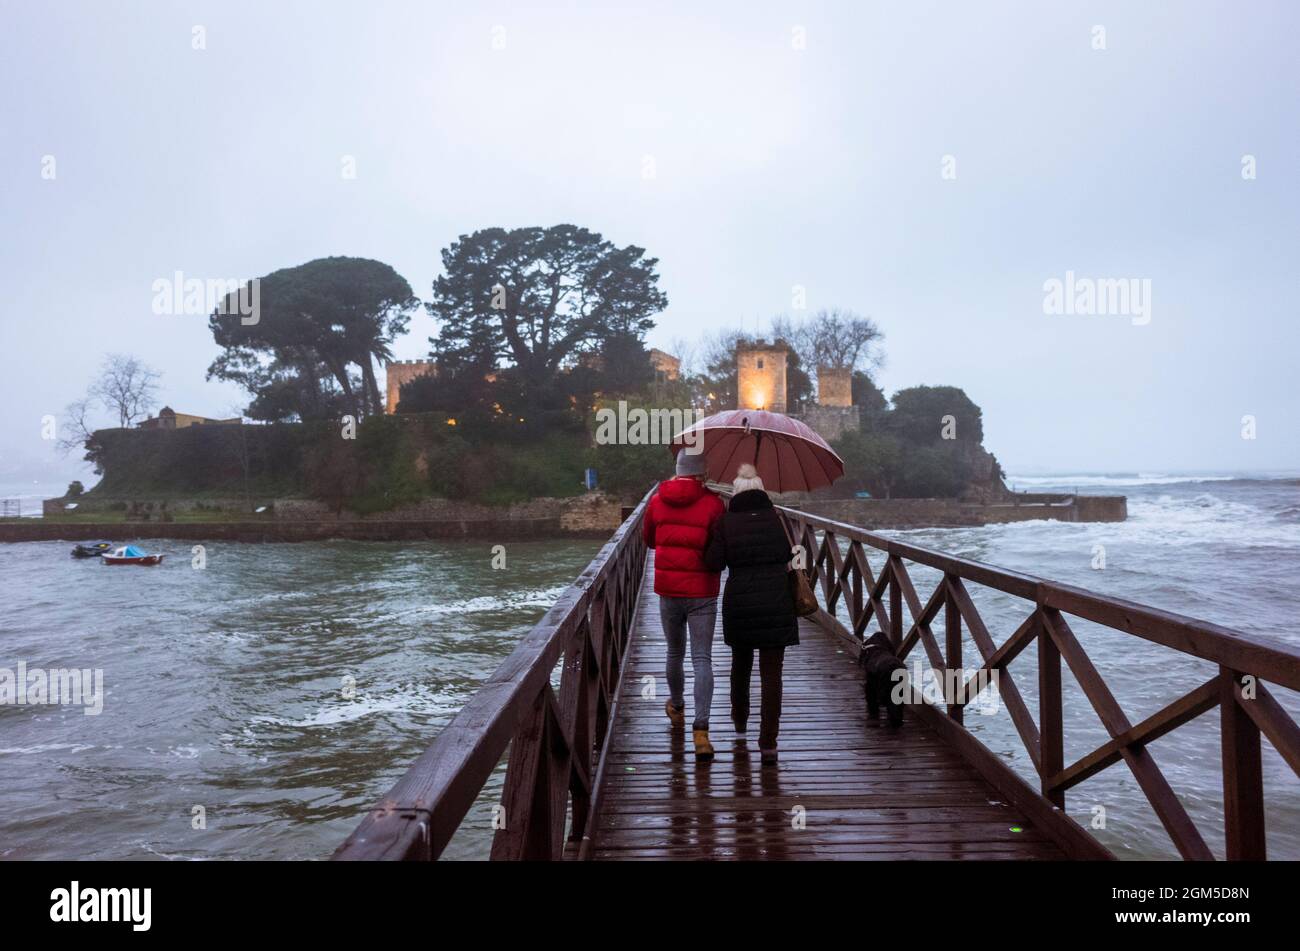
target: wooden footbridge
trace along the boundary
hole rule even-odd
[[[650,581],[653,559],[641,540],[642,501],[581,575],[338,849],[334,859],[436,860],[509,750],[491,853],[492,859],[1111,859],[1113,854],[1064,812],[1066,791],[1122,760],[1184,859],[1211,859],[1215,856],[1146,746],[1212,709],[1219,710],[1226,858],[1266,858],[1262,738],[1300,775],[1300,730],[1264,682],[1300,691],[1300,654],[1211,624],[935,552],[790,509],[779,512],[810,556],[809,572],[823,609],[802,624],[801,644],[787,652],[779,765],[760,766],[753,723],[748,740],[734,734],[727,714],[726,647],[715,649],[714,763],[698,766],[681,733],[673,733],[663,712],[664,645]],[[894,731],[866,719],[856,655],[861,636],[874,624],[887,632],[903,658],[919,648],[935,673],[968,671],[967,684],[980,684],[997,671],[997,690],[1038,776],[1032,786],[963,727],[963,715],[975,692],[948,687],[941,704],[927,702],[915,684],[904,727]],[[1131,723],[1070,627],[1069,618],[1084,619],[1216,665],[1217,672],[1150,717]],[[1068,765],[1063,744],[1062,660],[1111,739]],[[967,585],[993,589],[1024,601],[1025,620],[999,644],[976,610]],[[1036,655],[1037,720],[1009,669]],[[923,603],[908,573],[909,562],[943,573]],[[971,665],[962,656],[963,628],[980,653]]]

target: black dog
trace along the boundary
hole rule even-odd
[[[864,690],[868,715],[872,719],[878,718],[880,706],[885,707],[890,727],[899,727],[903,719],[903,703],[896,698],[895,687],[901,682],[903,675],[895,675],[896,671],[906,671],[905,664],[897,657],[889,640],[883,632],[878,631],[864,641],[858,660],[865,673]]]

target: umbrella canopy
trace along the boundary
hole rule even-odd
[[[783,414],[759,410],[733,410],[707,417],[676,435],[670,448],[675,455],[685,447],[687,440],[703,439],[703,449],[709,478],[718,483],[731,483],[734,479],[738,466],[747,462],[753,464],[769,492],[809,491],[829,485],[844,474],[843,462],[822,438],[808,426]]]

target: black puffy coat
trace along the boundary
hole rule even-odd
[[[729,569],[722,605],[724,640],[730,646],[740,648],[786,647],[798,644],[798,626],[787,576],[791,547],[769,496],[762,490],[750,490],[736,494],[732,499],[727,512],[714,522],[705,554],[705,565],[712,570]]]

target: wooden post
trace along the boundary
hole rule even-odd
[[[962,648],[961,639],[962,621],[958,606],[950,584],[950,579],[956,576],[947,575],[946,580],[947,592],[945,596],[945,651],[946,655],[945,692],[948,696],[947,714],[958,723],[963,723],[964,706],[954,694],[964,683],[964,678],[958,673],[962,666]]]
[[[549,715],[546,692],[542,692],[534,702],[513,739],[500,803],[503,821],[494,834],[490,854],[491,860],[545,860],[550,858],[550,800],[546,793],[550,785],[548,721]]]
[[[1040,755],[1038,760],[1042,794],[1057,807],[1064,809],[1064,790],[1048,791],[1046,780],[1060,773],[1064,768],[1061,660],[1059,650],[1048,629],[1045,624],[1038,637]]]
[[[1235,687],[1242,675],[1228,667],[1220,667],[1220,692],[1222,767],[1224,790],[1226,856],[1229,861],[1250,860],[1263,861],[1266,857],[1265,822],[1263,796],[1260,730],[1240,704],[1253,702],[1247,699],[1237,699]]]
[[[886,563],[886,567],[890,571],[889,592],[889,620],[890,626],[889,637],[895,652],[901,646],[903,634],[902,601],[902,592],[897,573],[894,569],[894,561],[892,557]]]

